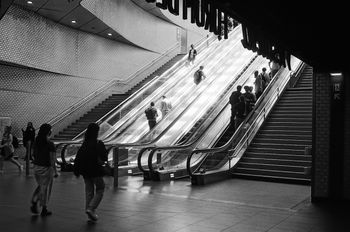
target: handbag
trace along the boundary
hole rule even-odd
[[[102,171],[104,176],[113,176],[114,174],[114,168],[110,166],[108,162],[106,162],[102,164],[101,167]]]

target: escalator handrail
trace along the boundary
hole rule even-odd
[[[269,93],[272,88],[273,84],[277,82],[281,78],[275,78],[274,77],[275,81],[270,83],[268,87],[268,91],[264,92],[264,94],[259,99],[257,103],[252,110],[248,116],[236,131],[232,137],[229,142],[227,142],[224,146],[217,148],[202,149],[194,150],[188,157],[186,165],[189,176],[193,176],[193,172],[191,171],[190,162],[193,154],[198,153],[215,153],[229,151],[227,154],[230,162],[232,158],[237,156],[237,146],[240,144],[245,144],[249,142],[248,139],[249,139],[248,135],[252,130],[254,124],[261,115],[264,114],[264,121],[266,117],[266,106],[274,107],[270,104],[271,98],[266,100],[265,96]],[[273,102],[273,105],[279,98],[287,85],[290,78],[289,76],[276,90],[269,94],[274,96],[275,92],[278,99]],[[296,73],[300,74],[300,73],[304,66],[302,62],[299,63]],[[263,99],[265,104],[263,105],[263,109],[259,110],[259,114],[256,114],[257,108],[261,107],[260,104],[263,104]],[[249,128],[244,128],[250,120],[254,121],[250,123]],[[282,71],[281,69],[276,73],[275,77],[279,76]],[[234,145],[230,144],[237,140],[239,140]],[[238,136],[243,132],[244,133],[242,136]],[[225,145],[229,144],[229,147],[225,146]],[[282,87],[282,90],[279,89]]]
[[[115,112],[117,111],[121,111],[126,107],[132,104],[132,99],[138,99],[142,94],[144,92],[151,86],[154,84],[161,78],[176,70],[186,62],[187,58],[187,56],[185,56],[177,62],[169,69],[161,75],[152,79],[147,85],[144,85],[139,89],[132,94],[127,98],[124,100],[117,106],[111,110],[101,118],[96,121],[99,125],[102,121],[109,117],[113,117],[114,115],[121,114],[121,112]],[[201,50],[204,45],[210,41],[213,40],[214,36],[212,34],[210,37],[206,38],[202,41],[199,42],[198,46],[198,50]],[[87,130],[83,131],[73,138],[73,140],[81,136]],[[177,49],[179,45],[179,43],[178,42],[176,47]],[[120,115],[121,119],[122,115]]]

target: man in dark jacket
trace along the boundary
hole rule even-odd
[[[158,117],[157,108],[156,110],[154,102],[151,102],[150,105],[150,107],[145,110],[145,112],[148,122],[150,130],[155,127],[156,123],[156,118]]]
[[[230,128],[234,130],[235,130],[235,118],[236,112],[235,105],[239,102],[239,98],[242,94],[241,91],[242,87],[243,86],[239,85],[235,88],[238,89],[232,93],[229,99],[229,102],[231,106],[231,115]]]

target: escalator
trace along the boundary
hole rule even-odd
[[[188,137],[186,145],[158,146],[153,149],[148,159],[144,159],[148,162],[148,168],[142,168],[146,179],[149,178],[156,180],[163,180],[183,177],[187,176],[186,165],[186,159],[193,149],[206,147],[210,146],[214,146],[217,139],[217,135],[220,135],[225,128],[229,126],[229,120],[231,112],[228,102],[228,98],[237,85],[252,85],[254,81],[252,74],[255,69],[260,69],[268,64],[267,60],[261,57],[257,58],[246,68],[242,72],[223,93],[223,95],[216,102],[212,103],[212,112],[204,114],[204,118],[201,118],[198,128],[194,128],[198,122],[183,137]],[[142,165],[142,160],[139,160],[139,166],[144,166],[145,164]],[[228,133],[232,133],[232,131],[228,131]]]
[[[147,90],[147,88],[136,96],[138,99],[120,108],[116,109],[116,113],[107,116],[100,125],[102,135],[99,137],[112,146],[117,143],[134,143],[140,138],[150,133],[148,131],[147,120],[145,120],[143,112],[151,101],[157,102],[165,92],[170,99],[171,95],[169,91],[175,94],[182,94],[182,98],[188,99],[196,97],[193,90],[192,74],[194,71],[195,67],[185,67],[181,66],[169,73],[163,77],[159,78],[158,83],[151,83],[152,85],[161,86],[151,91]],[[233,33],[232,39],[227,41],[226,43],[218,43],[214,42],[209,48],[201,53],[197,57],[197,62],[205,62],[209,72],[211,69],[216,70],[215,67],[224,58],[226,53],[232,50],[231,46],[239,42],[240,28],[238,28]],[[81,141],[82,135],[76,140],[77,146],[71,145],[62,148],[63,152],[68,159],[72,159]],[[204,84],[194,92],[200,93],[206,89]],[[124,112],[125,108],[134,108],[125,113]],[[172,122],[170,114],[167,115],[168,121]],[[181,89],[186,88],[186,91],[181,91]],[[182,108],[186,108],[185,104]],[[207,44],[206,41],[202,44]],[[166,121],[164,118],[162,122]],[[142,133],[139,132],[141,128]],[[153,136],[155,131],[152,132]]]

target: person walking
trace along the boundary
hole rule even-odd
[[[150,130],[156,126],[156,118],[158,117],[157,108],[156,110],[154,102],[151,102],[149,107],[145,110],[145,112],[148,122]]]
[[[239,97],[242,95],[241,91],[242,87],[243,86],[239,85],[236,87],[236,91],[232,92],[232,93],[229,99],[229,102],[231,106],[231,115],[230,124],[230,128],[234,130],[236,129],[235,126],[235,121],[236,109],[235,107],[238,102],[239,104]]]
[[[166,114],[170,111],[171,108],[172,110],[172,105],[170,101],[167,99],[165,95],[163,97],[162,95],[162,100],[160,104],[160,109],[162,114],[162,118],[164,118]]]
[[[188,55],[188,64],[190,64],[194,65],[194,62],[197,55],[197,50],[195,49],[193,44],[191,44],[190,49]]]
[[[3,174],[4,172],[3,168],[4,164],[4,161],[9,161],[17,166],[20,172],[24,171],[23,170],[23,165],[21,165],[18,161],[14,159],[14,153],[15,149],[13,145],[13,141],[12,128],[11,126],[6,126],[5,128],[1,142],[0,149],[0,174]]]
[[[51,194],[53,182],[53,178],[55,178],[58,176],[56,168],[56,151],[54,143],[50,141],[51,131],[51,125],[46,123],[41,125],[37,136],[34,143],[34,173],[35,179],[38,185],[34,192],[32,196],[31,205],[30,209],[33,214],[39,214],[38,205],[39,202],[42,209],[41,210],[40,216],[48,216],[53,213],[47,209],[48,202]]]
[[[25,146],[26,150],[26,154],[24,158],[26,161],[28,154],[30,160],[33,160],[33,147],[35,139],[35,130],[33,126],[32,122],[28,122],[25,130],[22,129],[23,139],[23,145]]]
[[[108,153],[103,142],[98,139],[99,125],[95,123],[91,123],[86,130],[84,140],[82,145],[79,149],[76,157],[74,161],[74,173],[78,178],[81,174],[83,176],[85,185],[85,195],[86,199],[85,204],[85,211],[91,221],[98,221],[98,215],[96,214],[96,210],[102,200],[105,188],[105,184],[103,179],[104,173],[102,165],[106,163],[108,159]]]

